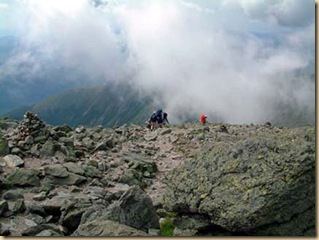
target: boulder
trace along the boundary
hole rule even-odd
[[[315,228],[315,211],[313,211],[315,204],[315,129],[310,127],[277,131],[263,127],[252,132],[248,139],[246,134],[230,136],[230,134],[220,133],[227,137],[228,141],[222,141],[207,145],[207,152],[185,162],[185,164],[173,170],[168,176],[166,192],[164,198],[164,206],[170,211],[193,214],[201,214],[209,216],[212,223],[232,232],[246,234],[258,235],[266,231],[268,235],[290,236],[295,235],[304,235],[307,230]],[[280,233],[276,230],[280,227]]]
[[[5,161],[8,167],[12,168],[19,167],[24,165],[24,162],[19,156],[10,154],[2,158],[5,160]]]
[[[68,177],[70,173],[68,172],[66,168],[61,165],[57,164],[57,165],[46,166],[44,169],[46,175],[48,175],[59,178],[66,178]]]
[[[59,226],[54,224],[41,224],[39,225],[33,226],[25,230],[22,234],[22,236],[45,236],[49,234],[50,231],[50,236],[64,236],[64,233],[61,231]]]
[[[154,207],[152,201],[146,193],[138,187],[134,186],[125,192],[118,201],[116,201],[109,206],[107,214],[105,215],[106,219],[116,221],[122,224],[130,226],[137,229],[146,231],[147,229],[154,228],[159,228],[159,220]]]
[[[77,186],[86,181],[88,180],[84,177],[76,174],[70,173],[68,171],[68,176],[66,177],[60,178],[62,177],[46,176],[44,180],[44,181],[48,182],[54,186],[55,185],[66,186],[77,185]]]
[[[64,202],[61,208],[62,213],[60,219],[60,221],[65,228],[68,229],[69,233],[73,233],[76,230],[80,223],[82,214],[84,213],[86,209],[92,206],[92,204],[88,198],[81,198],[73,199],[71,198]]]
[[[69,172],[80,175],[84,175],[84,169],[79,164],[71,162],[66,162],[68,163],[64,163],[63,165],[68,171]]]
[[[94,221],[101,221],[110,220],[121,224],[126,225],[139,230],[146,231],[149,229],[154,229],[159,228],[159,220],[154,207],[152,201],[146,193],[138,187],[132,187],[125,191],[122,195],[118,200],[113,201],[110,205],[106,204],[96,204],[91,207],[85,211],[82,217],[81,222],[78,229],[81,229],[81,225],[86,225]]]
[[[14,204],[12,211],[15,213],[23,213],[26,209],[26,208],[25,204],[24,199],[18,199]]]
[[[12,174],[7,177],[7,183],[10,185],[22,187],[27,186],[31,186],[31,187],[40,185],[40,180],[38,176],[39,175],[39,171],[32,169],[16,169]]]
[[[5,140],[1,138],[0,139],[0,156],[4,156],[8,154],[9,154],[10,150],[9,145],[8,147],[8,142]]]
[[[102,177],[102,173],[98,168],[91,165],[85,165],[83,166],[84,174],[87,177],[96,178],[100,178]]]
[[[0,224],[0,236],[8,236],[12,233],[11,232],[8,228],[3,227],[1,223]]]
[[[56,149],[54,144],[52,140],[47,140],[43,145],[40,151],[41,156],[44,157],[50,157],[54,155]],[[34,149],[33,150],[34,152]]]
[[[0,216],[2,216],[6,213],[5,212],[9,210],[9,206],[7,201],[3,200],[0,200]]]
[[[19,199],[23,199],[24,198],[23,194],[21,190],[7,190],[9,191],[5,192],[3,196],[5,200],[8,200],[15,201]]]

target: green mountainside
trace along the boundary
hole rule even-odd
[[[151,107],[151,101],[147,98],[139,97],[136,91],[133,90],[128,86],[110,84],[102,87],[101,86],[81,88],[74,88],[58,95],[51,96],[40,102],[30,107],[23,107],[5,114],[4,116],[20,120],[26,111],[31,111],[37,114],[48,123],[54,125],[68,124],[70,126],[87,125],[91,126],[102,125],[106,127],[112,127],[130,123],[140,124],[145,122],[148,118],[153,109]]]
[[[73,127],[81,125],[88,126],[94,126],[101,125],[105,127],[114,127],[126,124],[144,124],[154,110],[153,102],[150,96],[146,97],[141,97],[136,90],[127,84],[121,84],[109,83],[102,86],[96,86],[72,88],[60,94],[50,96],[30,107],[22,107],[2,115],[2,116],[12,118],[20,121],[26,111],[30,111],[39,115],[43,120],[49,124],[56,125],[66,124]],[[279,102],[274,109],[275,115],[269,118],[269,121],[272,125],[280,127],[300,127],[308,125],[314,125],[315,121],[315,112],[307,108],[291,104],[286,104]],[[190,112],[188,116],[184,117],[184,122],[198,122],[198,116]],[[218,116],[210,115],[210,122],[226,122]]]

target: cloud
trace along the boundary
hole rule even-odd
[[[6,71],[13,72],[23,68],[14,68],[26,62],[33,66],[23,69],[33,75],[50,68],[50,64],[58,65],[84,75],[90,82],[103,81],[132,81],[136,87],[147,94],[154,94],[155,105],[161,106],[170,112],[174,122],[181,122],[190,115],[198,115],[203,112],[227,122],[236,123],[264,122],[272,118],[276,113],[276,103],[283,102],[287,104],[298,104],[301,108],[308,106],[314,110],[314,83],[306,75],[301,78],[297,77],[297,72],[303,71],[313,65],[314,53],[314,20],[311,16],[314,10],[314,5],[307,0],[303,8],[298,0],[289,1],[269,0],[252,1],[242,0],[236,3],[232,0],[214,1],[110,1],[106,2],[80,0],[74,1],[40,1],[32,0],[22,6],[18,12],[20,34],[23,40],[22,47],[6,66]]]
[[[315,13],[315,2],[311,0],[255,0],[239,0],[239,3],[244,10],[246,14],[253,19],[264,20],[272,21],[278,24],[283,26],[302,27],[307,25],[314,21]]]
[[[8,4],[4,3],[0,3],[0,10],[3,9],[8,9],[9,5],[8,7]]]

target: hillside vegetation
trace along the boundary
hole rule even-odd
[[[49,124],[56,125],[67,124],[71,126],[85,125],[90,126],[94,126],[101,125],[105,127],[112,127],[132,123],[140,124],[145,122],[148,118],[153,109],[151,109],[151,101],[147,97],[141,98],[138,96],[137,92],[132,90],[128,85],[115,85],[109,84],[106,86],[102,86],[83,88],[74,88],[58,95],[51,96],[31,107],[24,107],[8,113],[4,115],[14,119],[21,119],[25,111],[29,110],[37,114]]]

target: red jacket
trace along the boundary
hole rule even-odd
[[[201,114],[200,116],[200,120],[204,125],[206,122],[206,118],[208,117],[204,114]]]

